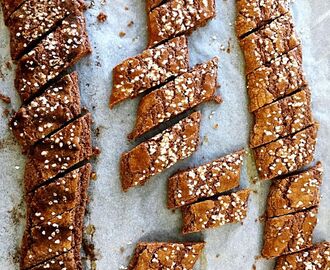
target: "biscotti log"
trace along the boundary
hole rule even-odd
[[[248,74],[261,66],[265,65],[269,63],[274,59],[288,52],[296,47],[300,45],[300,41],[297,37],[294,26],[292,17],[290,11],[284,15],[276,19],[268,25],[266,25],[257,31],[247,36],[240,41],[240,45],[243,51],[245,59],[246,67],[246,74]]]
[[[251,148],[255,148],[300,131],[312,125],[314,122],[311,109],[311,94],[309,88],[304,88],[303,90],[293,95],[266,106],[254,112],[254,117],[255,121],[252,132],[251,131],[250,144]]]
[[[288,95],[307,85],[307,82],[303,71],[301,46],[298,47],[279,57],[271,61],[269,65],[262,66],[247,75],[247,89],[250,103],[249,108],[252,112],[262,107]]]
[[[168,208],[178,208],[195,202],[200,199],[210,197],[235,188],[239,186],[241,169],[243,162],[243,157],[246,151],[242,150],[237,152],[227,155],[204,165],[194,168],[181,171],[178,172],[169,178],[168,185]]]
[[[316,270],[330,270],[330,242],[323,242],[314,245],[309,249],[296,253],[284,256],[278,258],[276,265],[275,270],[309,270],[307,269]]]
[[[25,102],[30,99],[42,89],[46,84],[55,79],[66,69],[72,66],[82,58],[91,52],[91,49],[86,30],[85,21],[83,14],[78,15],[71,15],[64,20],[61,24],[62,25],[44,39],[31,51],[20,59],[17,66],[15,82],[15,86],[23,102]]]
[[[183,207],[182,210],[183,224],[182,233],[186,234],[189,233],[199,232],[211,228],[215,228],[226,224],[233,223],[238,223],[245,219],[247,215],[248,199],[249,199],[250,191],[248,190],[243,190],[224,196],[219,196],[217,199],[207,200]]]
[[[77,117],[81,112],[80,98],[77,73],[75,72],[67,75],[51,86],[41,95],[33,100],[28,104],[20,108],[10,120],[10,127],[17,140],[22,146],[24,150],[35,144],[38,141],[44,138],[64,125],[69,121]]]
[[[46,181],[55,177],[59,174],[69,169],[73,166],[83,161],[88,159],[92,156],[91,133],[90,124],[91,126],[91,116],[89,113],[84,116],[76,120],[54,134],[50,137],[43,140],[33,148],[31,150],[28,155],[28,160],[25,169],[24,181],[26,192],[31,191]]]
[[[29,50],[35,45],[48,33],[53,30],[70,14],[79,15],[80,11],[82,11],[84,7],[79,1],[75,0],[27,0],[11,15],[8,25],[10,32],[10,41],[11,55],[13,59],[17,59]]]
[[[270,179],[293,172],[311,163],[314,158],[317,135],[319,124],[315,124],[308,128],[295,134],[254,149],[254,153],[259,177],[262,180]]]
[[[275,180],[271,185],[267,201],[266,216],[271,217],[280,216],[304,210],[314,207],[319,205],[320,199],[320,187],[322,183],[323,169],[322,163],[318,162],[317,165],[308,170],[298,174],[293,175],[283,179]]]
[[[158,242],[146,243],[142,242],[137,245],[134,255],[127,269],[130,270],[141,270],[162,269],[175,270],[179,269],[192,270],[196,262],[200,256],[205,245],[203,242],[189,243],[172,243]]]
[[[145,142],[141,143],[129,152],[123,154],[120,163],[120,171],[123,191],[126,191],[132,187],[145,184],[150,177],[160,173],[181,160],[189,157],[196,151],[199,143],[199,133],[201,116],[201,112],[195,112],[172,127],[166,130]]]
[[[187,38],[183,36],[173,39],[164,44],[158,46],[152,49],[145,50],[139,55],[128,59],[116,66],[113,70],[113,87],[110,99],[110,108],[112,108],[118,103],[130,98],[133,98],[147,90],[165,83],[172,78],[177,76],[187,71],[189,66]]]
[[[288,8],[289,0],[269,0],[265,1],[247,0],[236,0],[237,13],[236,24],[236,29],[237,37],[241,37],[250,33],[267,24],[278,17],[288,12]]]
[[[149,41],[147,46],[152,47],[162,42],[182,34],[188,34],[197,28],[203,26],[211,19],[216,16],[215,0],[194,0],[190,1],[180,0],[171,0],[153,9],[148,15]]]
[[[56,257],[57,256],[68,252],[73,249],[81,246],[82,239],[83,223],[85,208],[80,206],[70,211],[69,211],[55,217],[49,221],[45,222],[33,227],[27,227],[24,234],[21,251],[21,269],[27,269],[45,262]]]
[[[317,223],[317,208],[315,208],[310,210],[293,214],[273,218],[269,219],[265,222],[264,241],[264,245],[262,251],[262,256],[266,258],[272,258],[300,251],[308,248],[312,246],[312,237],[314,229]]]
[[[196,65],[191,71],[185,73],[158,89],[143,97],[138,107],[136,124],[134,129],[129,136],[130,139],[134,139],[140,136],[156,127],[160,124],[179,114],[191,109],[204,102],[215,100],[221,103],[221,96],[215,96],[217,87],[218,59],[214,57],[213,59],[203,64]]]
[[[56,216],[73,209],[81,205],[86,205],[87,197],[87,191],[89,184],[91,172],[91,164],[87,164],[69,173],[53,182],[34,191],[26,195],[27,213],[27,224],[30,226],[35,226],[50,220]]]

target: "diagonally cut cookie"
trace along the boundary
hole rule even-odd
[[[31,191],[48,180],[69,169],[73,166],[83,161],[88,159],[92,156],[91,133],[90,127],[91,123],[91,116],[89,113],[84,116],[76,120],[54,134],[50,137],[43,140],[33,148],[31,150],[28,155],[28,160],[25,169],[24,182],[27,193]]]
[[[308,170],[301,173],[290,176],[286,178],[277,180],[272,183],[267,200],[267,205],[266,216],[271,217],[280,216],[304,210],[313,207],[318,206],[320,201],[320,187],[322,183],[323,169],[322,163],[318,161],[317,165]]]
[[[296,171],[309,164],[313,161],[314,157],[317,134],[319,125],[315,124],[310,127],[295,134],[254,149],[254,153],[258,172],[260,180],[267,180]]]
[[[80,1],[74,0],[26,0],[11,16],[8,25],[10,32],[10,45],[12,58],[17,59],[29,50],[33,48],[40,40],[43,37],[48,33],[56,28],[68,15],[73,14],[78,15],[83,10],[84,6]]]
[[[66,123],[76,117],[81,113],[80,98],[77,73],[73,72],[52,85],[41,95],[33,100],[28,104],[21,107],[15,115],[10,119],[10,126],[14,135],[18,141],[23,147],[24,150],[26,150],[40,140],[60,128]]]
[[[158,89],[143,97],[138,108],[136,125],[129,137],[130,139],[134,139],[140,136],[156,127],[160,124],[185,111],[191,109],[204,102],[215,100],[221,103],[221,96],[216,97],[217,81],[218,61],[217,57],[203,64],[196,65],[191,71],[185,73]]]
[[[166,269],[170,270],[179,269],[192,270],[202,251],[205,245],[203,242],[189,243],[174,243],[156,242],[148,243],[142,242],[137,245],[134,255],[127,269],[130,270],[147,270]]]
[[[150,12],[148,14],[149,39],[148,46],[152,47],[162,42],[182,34],[190,33],[197,28],[204,26],[209,20],[215,17],[216,13],[215,4],[215,0],[196,0],[192,1],[180,0],[171,0],[157,7]]]
[[[162,45],[144,51],[139,55],[128,59],[116,66],[113,70],[113,87],[110,99],[110,108],[112,108],[118,103],[130,98],[133,98],[147,90],[165,83],[172,78],[177,76],[187,71],[189,64],[188,46],[186,37],[182,36],[181,37],[175,38]]]
[[[140,144],[130,151],[122,154],[120,164],[120,171],[123,191],[126,191],[132,187],[145,184],[150,177],[160,173],[166,169],[172,166],[180,160],[190,157],[197,149],[199,142],[199,136],[201,113],[199,112],[195,112],[175,125],[152,138]]]
[[[262,145],[272,142],[279,138],[282,138],[300,131],[312,125],[314,122],[311,109],[311,94],[309,88],[304,88],[303,90],[293,95],[266,106],[254,112],[254,117],[255,121],[250,138],[250,145],[252,149]]]
[[[309,269],[318,270],[328,270],[330,267],[330,242],[323,242],[314,245],[309,249],[296,253],[284,256],[278,258],[276,265],[275,270],[305,270]]]
[[[304,212],[300,212],[293,214],[272,218],[267,220],[265,224],[264,239],[264,245],[262,251],[262,256],[266,258],[272,258],[300,251],[308,248],[312,246],[312,235],[315,227],[317,223],[317,209],[315,208]]]
[[[80,207],[80,206],[70,211],[62,214],[55,217],[49,221],[45,222],[33,227],[28,226],[25,231],[22,244],[21,253],[21,269],[27,269],[45,262],[69,251],[76,247],[80,248],[82,240],[83,222],[85,207]]]
[[[219,196],[218,198],[195,203],[191,205],[185,206],[182,209],[183,226],[182,231],[184,234],[198,232],[202,231],[206,229],[222,226],[226,224],[233,223],[238,223],[245,219],[247,215],[248,199],[249,199],[250,191],[248,190],[243,190],[224,196]]]
[[[279,57],[271,61],[269,65],[265,65],[260,67],[247,75],[247,89],[250,102],[250,111],[254,111],[262,107],[288,95],[307,85],[307,82],[303,71],[302,60],[302,53],[301,46],[298,47]]]
[[[86,205],[87,197],[87,191],[89,184],[91,172],[91,164],[87,164],[69,173],[55,181],[32,192],[26,195],[27,212],[28,222],[29,226],[35,226],[50,220],[56,216],[60,215],[77,207],[80,205]]]
[[[210,197],[235,188],[239,186],[241,169],[243,162],[243,157],[246,151],[242,150],[237,152],[227,155],[204,165],[194,168],[181,171],[178,172],[169,178],[168,185],[168,208],[178,208],[195,202],[200,199]]]
[[[23,102],[26,102],[43,89],[47,83],[57,78],[63,71],[72,66],[82,58],[91,52],[91,49],[86,30],[84,17],[82,13],[79,15],[71,15],[62,22],[61,26],[51,33],[31,51],[20,59],[18,63],[16,73],[15,86]]]
[[[246,67],[246,74],[248,74],[259,67],[270,63],[274,59],[288,52],[301,44],[296,34],[291,13],[289,12],[284,15],[278,18],[269,24],[264,26],[264,27],[240,40],[240,45],[243,51],[245,57]]]
[[[239,38],[250,33],[267,24],[278,17],[285,14],[289,11],[288,3],[291,1],[287,0],[269,0],[265,1],[253,0],[237,0],[236,3],[237,10],[236,27],[236,33]]]

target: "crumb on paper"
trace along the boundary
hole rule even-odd
[[[216,129],[220,128],[219,127],[219,124],[217,123],[215,124],[214,124],[213,128]]]
[[[98,16],[97,17],[98,21],[102,23],[103,23],[107,20],[107,16],[104,12],[100,12]]]
[[[0,93],[0,101],[1,99],[4,103],[9,104],[11,103],[11,99],[7,96],[4,95]]]
[[[126,36],[126,33],[122,31],[120,32],[119,33],[119,37],[124,38],[122,37]]]
[[[132,27],[134,24],[134,22],[132,21],[130,21],[127,26],[130,27]]]
[[[97,173],[96,172],[92,172],[91,175],[91,179],[94,181],[98,180],[97,179]]]

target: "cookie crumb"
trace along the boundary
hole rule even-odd
[[[122,31],[120,32],[119,33],[119,37],[124,38],[122,37],[126,36],[126,33]]]
[[[98,16],[97,17],[98,21],[102,23],[103,23],[107,20],[107,16],[104,12],[100,12]]]
[[[132,27],[134,24],[134,22],[132,21],[130,21],[127,26],[130,27]]]
[[[4,95],[0,93],[0,101],[1,99],[4,103],[9,104],[11,103],[11,99],[7,96]]]

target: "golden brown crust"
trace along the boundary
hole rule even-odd
[[[117,104],[127,99],[135,97],[149,89],[160,85],[166,82],[170,79],[179,75],[187,71],[189,66],[187,38],[183,36],[175,38],[162,45],[144,51],[139,55],[127,59],[113,69],[113,87],[110,99],[110,108],[113,108]]]
[[[271,62],[274,59],[288,52],[301,44],[296,35],[291,13],[289,12],[273,21],[268,25],[240,40],[240,45],[243,51],[245,59],[246,65],[246,74],[250,73],[256,69]]]
[[[251,148],[255,148],[300,131],[312,125],[314,121],[312,116],[311,105],[311,94],[309,89],[307,88],[293,95],[266,106],[254,112],[254,117],[255,121],[252,132],[251,131],[250,144]]]
[[[266,258],[272,258],[300,251],[308,248],[312,246],[312,235],[315,227],[317,223],[317,208],[303,212],[299,212],[291,215],[287,215],[279,217],[272,218],[267,220],[265,224],[264,239],[264,245],[262,251],[262,256]]]
[[[178,161],[189,157],[196,151],[199,143],[199,132],[201,115],[200,112],[192,113],[192,114],[175,125],[159,134],[147,141],[140,144],[130,151],[122,155],[120,165],[120,171],[123,191],[126,191],[132,187],[145,184],[145,183],[150,177],[155,175],[174,165]]]
[[[137,119],[135,127],[131,134],[129,135],[129,139],[134,139],[153,129],[162,123],[177,115],[195,107],[204,102],[215,100],[221,100],[220,96],[216,97],[215,94],[217,88],[218,58],[213,58],[213,59],[203,64],[196,65],[192,70],[181,75],[160,88],[143,97],[139,105],[137,115]]]
[[[318,206],[320,201],[320,187],[322,183],[323,169],[322,163],[318,162],[317,165],[308,170],[298,174],[290,176],[286,178],[277,180],[272,183],[267,200],[267,206],[266,215],[269,217],[281,216],[300,211],[313,207]]]
[[[248,201],[250,193],[250,190],[243,190],[233,193],[227,196],[220,196],[216,199],[212,200],[208,200],[196,203],[188,206],[183,206],[182,211],[183,224],[182,233],[184,234],[203,231],[205,229],[218,227],[230,223],[238,223],[245,219],[247,213]]]
[[[308,128],[295,134],[254,149],[254,153],[260,180],[267,180],[296,171],[312,162],[314,158],[315,148],[318,128],[318,124],[315,124]]]
[[[173,0],[167,2],[164,4],[153,9],[148,15],[149,38],[148,47],[152,47],[162,42],[179,35],[189,33],[199,27],[203,26],[216,15],[215,4],[215,0],[196,0],[192,1],[180,0]]]
[[[242,150],[237,152],[227,155],[204,165],[194,168],[178,172],[169,178],[168,185],[168,208],[178,208],[195,202],[200,199],[210,197],[235,188],[239,186],[241,169],[243,161],[243,157],[246,151]]]
[[[330,269],[330,242],[324,242],[323,243],[319,243],[311,247],[310,249],[289,255],[279,257],[276,264],[275,270],[306,270],[310,269],[315,270],[326,270]]]
[[[162,269],[175,270],[179,269],[192,270],[202,251],[205,245],[204,243],[168,243],[162,242],[144,243],[142,242],[137,245],[134,255],[127,269],[130,270],[155,270]]]

